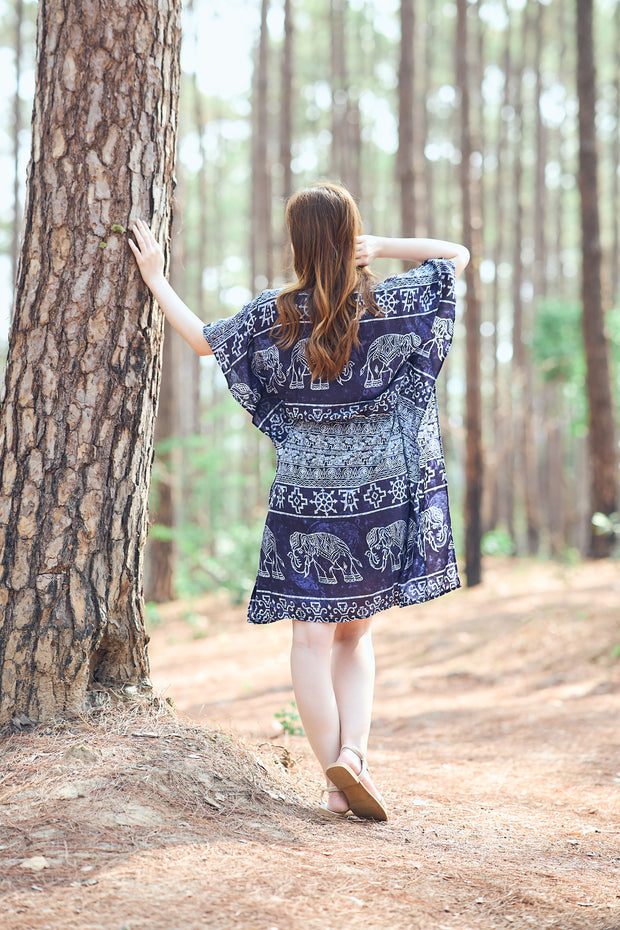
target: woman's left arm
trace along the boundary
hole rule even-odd
[[[185,340],[197,354],[203,356],[213,354],[211,349],[203,334],[203,323],[179,297],[164,276],[164,258],[162,250],[146,223],[138,219],[132,229],[136,241],[128,240],[137,262],[141,275],[170,324]]]

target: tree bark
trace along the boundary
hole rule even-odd
[[[583,335],[586,357],[586,381],[589,410],[590,514],[598,512],[609,515],[617,510],[617,468],[615,434],[608,356],[607,340],[605,336],[601,289],[601,250],[599,220],[595,112],[596,102],[596,82],[593,33],[593,0],[577,0],[577,86],[579,102],[579,163],[578,182],[580,194],[582,236],[582,271]],[[592,526],[590,537],[590,556],[603,557],[610,555],[613,540],[611,536],[596,535]]]
[[[294,29],[291,0],[284,0],[284,37],[281,62],[281,102],[280,125],[280,162],[282,170],[282,193],[285,201],[290,197],[293,191],[293,182],[291,160],[292,138],[293,94],[293,41]]]
[[[13,114],[13,161],[14,165],[13,186],[13,217],[11,247],[11,285],[15,285],[17,274],[17,266],[19,254],[19,247],[22,219],[22,213],[19,194],[20,180],[20,134],[22,126],[21,112],[22,104],[20,93],[20,87],[22,64],[22,46],[23,0],[16,0],[15,7],[15,88]]]
[[[175,488],[173,482],[173,455],[170,446],[178,427],[178,401],[177,380],[178,370],[175,357],[174,331],[166,323],[162,354],[162,375],[155,435],[155,440],[159,447],[157,454],[158,464],[155,472],[160,475],[155,485],[155,499],[151,509],[151,520],[156,526],[164,529],[165,535],[150,535],[146,552],[144,579],[145,600],[161,603],[174,599],[174,573],[176,557],[176,546],[171,534],[165,531],[172,531],[175,525]]]
[[[346,55],[345,20],[348,0],[330,0],[331,64],[332,108],[332,126],[331,169],[333,177],[347,184],[347,117],[349,101],[347,76]]]
[[[121,6],[108,0],[68,0],[62,5],[41,0],[38,11],[37,69],[26,215],[0,420],[0,676],[0,726],[21,712],[34,721],[83,708],[88,687],[149,689],[142,583],[143,546],[147,527],[147,499],[160,371],[162,323],[120,229],[140,216],[150,222],[160,240],[168,235],[174,166],[179,78],[180,4],[177,0],[137,0]]]
[[[269,0],[262,0],[260,29],[254,80],[254,106],[252,152],[252,214],[250,252],[251,258],[251,291],[260,290],[269,285],[273,277],[272,260],[271,212],[271,173],[268,158],[268,62],[269,48],[267,19],[269,8]]]
[[[414,166],[414,10],[413,0],[401,0],[400,12],[401,30],[399,77],[399,131],[397,161],[397,169],[401,207],[401,233],[405,238],[416,235],[415,173]],[[408,268],[411,263],[405,263]]]
[[[456,39],[457,81],[461,96],[461,145],[460,174],[462,205],[463,240],[473,256],[465,271],[467,289],[465,318],[466,332],[466,391],[465,536],[467,585],[471,587],[481,583],[481,512],[483,477],[481,392],[480,379],[480,304],[478,294],[477,269],[477,255],[473,240],[472,211],[470,104],[467,51],[467,0],[457,0],[457,34]]]
[[[612,142],[610,163],[611,169],[611,184],[610,201],[612,220],[612,245],[610,259],[610,294],[613,307],[617,306],[620,299],[620,222],[618,214],[620,201],[619,190],[618,167],[620,163],[620,131],[616,131]],[[614,116],[616,128],[620,125],[620,4],[617,3],[614,16],[615,24],[615,42],[614,69],[615,73],[614,100]]]

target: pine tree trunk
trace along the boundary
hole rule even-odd
[[[461,95],[461,148],[460,173],[462,204],[463,242],[471,251],[473,260],[468,264],[465,272],[467,289],[465,319],[466,331],[466,389],[465,538],[467,583],[469,587],[479,584],[481,580],[481,534],[482,474],[483,470],[480,368],[480,308],[476,267],[478,259],[473,241],[472,230],[472,192],[470,164],[472,148],[470,128],[470,97],[468,80],[467,37],[467,0],[457,0],[457,31],[456,40],[457,82]]]
[[[252,160],[252,213],[250,250],[251,258],[252,291],[261,290],[270,284],[273,275],[272,262],[271,207],[271,173],[268,158],[268,140],[269,136],[268,115],[268,62],[269,48],[267,19],[269,10],[269,0],[262,0],[260,30],[254,79],[254,110]]]
[[[613,138],[610,163],[611,167],[611,186],[610,201],[612,220],[612,245],[610,259],[610,288],[612,305],[617,307],[620,301],[620,219],[618,214],[620,207],[618,168],[620,161],[620,131],[616,131]],[[616,127],[620,127],[620,4],[616,4],[615,13],[615,49],[614,62],[615,79],[614,110],[613,114]]]
[[[505,256],[506,204],[507,147],[507,121],[504,114],[510,104],[510,78],[512,69],[511,48],[511,22],[507,10],[507,20],[503,58],[504,84],[503,100],[498,110],[497,129],[495,185],[492,200],[493,217],[496,233],[493,240],[492,253],[495,272],[492,289],[493,356],[492,449],[491,460],[487,464],[487,480],[489,487],[489,528],[496,528],[503,525],[512,537],[513,533],[512,498],[512,479],[511,475],[512,459],[508,425],[511,421],[509,410],[511,403],[510,392],[506,390],[502,382],[498,356],[501,294],[499,267]]]
[[[593,33],[593,0],[577,0],[577,84],[579,103],[579,168],[578,179],[580,195],[582,235],[582,272],[583,334],[586,356],[586,380],[589,409],[590,513],[600,512],[607,515],[615,512],[617,505],[617,470],[615,433],[607,345],[605,333],[601,291],[601,252],[599,220],[595,115],[596,101],[596,84]],[[613,541],[611,536],[597,536],[592,530],[590,541],[590,556],[603,557],[610,554]]]
[[[172,600],[174,596],[174,572],[176,553],[176,546],[169,532],[175,526],[175,497],[173,481],[173,457],[169,442],[175,434],[178,422],[177,378],[178,368],[175,357],[174,332],[166,322],[162,354],[162,375],[155,435],[157,445],[164,443],[164,448],[158,450],[158,469],[160,477],[156,484],[150,521],[163,531],[163,535],[154,534],[149,538],[145,562],[144,587],[146,600],[161,603]]]
[[[123,235],[111,226],[127,227],[138,216],[152,222],[156,236],[164,240],[168,232],[174,165],[179,75],[180,5],[176,0],[145,0],[123,4],[68,1],[61,6],[41,0],[38,12],[38,58],[26,218],[0,420],[0,610],[0,726],[22,712],[35,721],[83,708],[88,687],[149,689],[142,584],[143,547],[147,526],[147,499],[160,371],[162,318],[150,298]]]
[[[345,21],[347,5],[347,0],[330,0],[331,62],[332,112],[331,172],[335,178],[347,184],[347,134],[348,90],[346,56]]]
[[[282,170],[282,193],[285,201],[290,197],[293,191],[293,183],[291,161],[292,136],[293,92],[293,40],[294,30],[291,0],[284,0],[284,36],[281,65],[281,102],[280,125],[280,162]]]
[[[416,224],[414,157],[414,11],[413,0],[401,0],[400,12],[401,26],[400,60],[399,73],[399,131],[397,161],[397,169],[401,208],[401,234],[405,237],[416,236]],[[411,263],[405,263],[408,268]]]
[[[424,29],[422,34],[423,42],[423,59],[424,64],[421,85],[421,98],[420,107],[422,118],[423,139],[422,152],[424,156],[422,160],[425,192],[425,203],[426,235],[432,238],[436,236],[434,185],[435,173],[432,160],[425,157],[424,151],[430,135],[430,120],[427,102],[433,87],[434,55],[435,40],[434,29],[430,16],[435,0],[426,0]]]
[[[11,244],[11,284],[15,285],[17,274],[17,266],[19,254],[19,243],[21,230],[22,216],[19,193],[20,181],[20,134],[22,126],[21,113],[22,104],[20,94],[20,85],[22,65],[22,44],[23,0],[16,0],[15,7],[15,84],[13,122],[13,216]]]

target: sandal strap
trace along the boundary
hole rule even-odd
[[[324,793],[339,792],[340,792],[341,789],[340,789],[335,786],[330,786],[322,789],[321,793],[321,797],[322,797]]]
[[[351,752],[359,758],[361,763],[361,769],[358,775],[359,778],[363,777],[368,771],[366,756],[357,748],[353,746],[348,744],[343,744],[340,751],[347,750]]]

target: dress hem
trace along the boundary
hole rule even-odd
[[[298,612],[298,616],[292,616],[293,611],[274,616],[269,613],[266,619],[253,619],[252,616],[261,613],[257,610],[253,611],[251,605],[248,611],[247,622],[256,625],[266,625],[288,619],[294,619],[314,623],[340,623],[351,622],[361,619],[368,619],[394,607],[405,608],[425,603],[457,590],[461,587],[461,582],[457,575],[456,579],[446,580],[445,584],[440,589],[436,588],[422,597],[418,597],[406,595],[405,589],[415,582],[398,587],[392,592],[392,596],[370,608],[361,608],[351,616],[343,616],[338,619],[334,618],[323,619],[315,613],[311,617],[309,611],[302,607]],[[307,616],[300,616],[299,613],[305,613]]]

